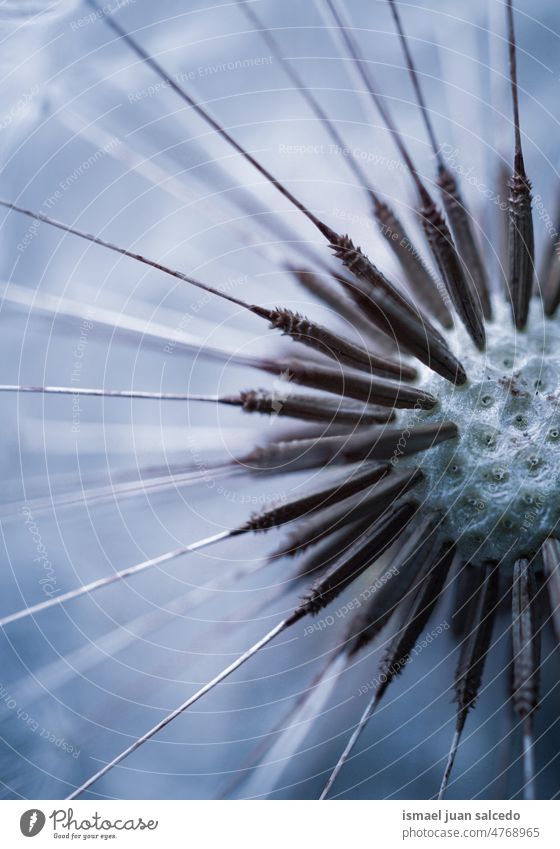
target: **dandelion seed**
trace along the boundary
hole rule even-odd
[[[330,776],[321,794],[321,799],[327,798],[340,772],[350,756],[362,732],[392,680],[402,671],[419,636],[429,619],[438,600],[454,555],[454,545],[445,543],[443,549],[436,551],[434,558],[428,560],[422,571],[422,581],[419,585],[419,592],[405,604],[405,611],[399,624],[399,629],[389,645],[382,663],[378,677],[379,683],[347,745]]]
[[[485,333],[482,313],[471,289],[471,285],[465,274],[446,223],[422,182],[392,118],[386,106],[382,101],[367,69],[359,49],[333,0],[326,0],[337,26],[341,32],[350,54],[384,122],[404,160],[416,186],[421,204],[420,212],[428,240],[441,275],[456,310],[478,348],[484,348]]]
[[[509,283],[513,317],[516,325],[520,330],[524,328],[527,322],[533,280],[534,264],[534,241],[533,224],[531,207],[532,203],[531,184],[526,175],[521,142],[517,79],[516,46],[515,42],[512,0],[508,0],[507,9],[510,73],[514,118],[515,146],[514,169],[510,182],[509,211],[510,222],[509,239]]]
[[[466,273],[472,277],[473,282],[481,301],[485,319],[490,321],[492,316],[488,277],[472,230],[471,217],[466,207],[456,180],[444,161],[441,151],[441,147],[437,142],[429,111],[425,102],[415,65],[408,44],[401,21],[396,0],[388,0],[399,34],[415,93],[438,167],[438,182],[440,187],[442,200],[450,223],[455,241],[464,263]]]
[[[381,199],[371,186],[368,176],[355,158],[351,155],[345,161],[372,204],[375,217],[381,234],[395,254],[409,280],[413,290],[417,292],[430,311],[434,315],[448,328],[452,326],[451,317],[440,296],[432,276],[414,245],[409,235],[389,205]],[[238,0],[238,4],[248,19],[258,30],[277,59],[281,64],[296,89],[304,98],[317,118],[324,126],[337,149],[344,150],[347,145],[338,130],[290,62],[283,57],[279,46],[271,32],[265,27],[254,9],[246,0]]]
[[[472,612],[466,624],[468,632],[464,639],[455,678],[455,697],[457,704],[457,716],[455,733],[438,797],[442,799],[445,794],[454,763],[462,732],[469,712],[474,706],[480,686],[486,657],[489,649],[498,596],[498,584],[499,572],[496,564],[489,564],[486,568],[483,582],[478,589],[476,596],[472,603]]]

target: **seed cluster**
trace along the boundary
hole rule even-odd
[[[512,563],[519,557],[533,555],[560,520],[560,411],[557,406],[560,395],[560,323],[543,316],[541,309],[534,305],[526,330],[519,332],[514,329],[506,305],[497,299],[494,308],[495,320],[487,325],[488,338],[486,351],[480,353],[472,344],[463,328],[458,326],[449,336],[453,349],[460,354],[468,374],[468,383],[459,387],[443,381],[424,368],[420,380],[421,387],[439,397],[439,405],[433,410],[401,413],[399,421],[413,432],[414,427],[428,420],[443,417],[459,425],[459,439],[442,444],[411,461],[418,463],[426,476],[420,493],[429,508],[442,510],[446,515],[444,528],[457,543],[460,555],[477,563],[490,559]]]

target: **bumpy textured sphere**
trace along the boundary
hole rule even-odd
[[[444,529],[456,541],[459,554],[475,563],[490,559],[511,563],[520,556],[533,554],[560,521],[560,339],[560,321],[544,317],[541,303],[534,301],[526,330],[519,332],[513,327],[508,307],[496,300],[493,321],[487,325],[487,349],[482,353],[476,350],[460,326],[446,337],[467,370],[468,383],[460,387],[449,384],[426,369],[421,370],[420,385],[440,399],[432,411],[404,411],[399,417],[405,442],[407,433],[420,423],[448,419],[457,423],[460,430],[459,438],[419,455],[393,459],[402,468],[418,464],[425,473],[425,480],[418,492],[425,510],[440,510],[446,514]]]

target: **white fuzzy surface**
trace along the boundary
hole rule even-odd
[[[445,532],[457,541],[458,551],[464,558],[479,563],[491,558],[509,563],[521,556],[534,554],[545,537],[554,532],[560,517],[559,481],[560,477],[560,414],[558,407],[560,376],[560,320],[544,318],[540,301],[533,300],[527,330],[516,331],[511,321],[509,307],[501,299],[494,302],[494,320],[487,328],[487,349],[482,353],[476,350],[460,326],[447,335],[451,346],[468,371],[468,382],[462,387],[453,386],[425,368],[421,373],[419,384],[440,399],[438,405],[429,412],[404,411],[399,420],[411,430],[418,423],[449,419],[459,424],[460,438],[441,445],[423,454],[401,459],[398,466],[420,465],[427,478],[418,491],[424,509],[445,512]]]

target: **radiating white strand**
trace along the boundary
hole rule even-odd
[[[75,589],[32,606],[19,610],[0,619],[0,628],[12,623],[41,612],[110,585],[120,580],[126,579],[150,568],[175,559],[185,554],[196,551],[227,538],[233,534],[229,529],[206,538],[126,568],[103,578],[98,579]]]
[[[200,395],[188,393],[166,393],[136,390],[130,390],[57,386],[24,385],[14,384],[0,384],[0,392],[25,393],[67,395],[76,395],[100,397],[117,397],[133,399],[179,401],[191,401],[216,402],[220,400],[220,395]]]
[[[66,798],[69,800],[75,799],[88,789],[111,770],[126,758],[168,725],[176,718],[240,667],[257,653],[283,631],[304,615],[302,611],[297,617],[293,614],[279,623],[262,638],[210,681],[201,688],[176,709],[170,713],[143,735],[83,783]]]
[[[271,741],[269,746],[259,753],[259,757],[249,778],[247,788],[243,795],[244,798],[267,797],[276,789],[280,787],[282,776],[298,752],[299,748],[330,697],[338,681],[339,675],[347,665],[347,656],[344,652],[339,655],[322,670],[320,678],[311,689],[307,691],[302,699],[297,701],[289,716],[289,725],[282,728],[281,734],[272,734],[266,739]],[[268,754],[266,763],[261,762],[266,754]]]
[[[11,694],[17,701],[28,706],[40,699],[46,693],[50,693],[66,684],[76,676],[83,676],[102,663],[113,658],[137,641],[169,623],[174,618],[184,618],[199,607],[208,602],[214,593],[227,590],[230,585],[252,575],[268,564],[259,562],[255,564],[245,565],[231,573],[220,574],[203,586],[190,588],[178,598],[174,598],[163,607],[150,610],[138,616],[124,625],[118,625],[100,637],[51,662],[41,670],[40,675],[33,679],[23,678],[10,687]]]
[[[139,337],[142,343],[157,343],[163,355],[166,346],[182,348],[198,356],[204,356],[222,361],[231,361],[244,365],[252,365],[257,360],[248,355],[239,355],[233,350],[210,344],[204,338],[183,329],[179,330],[153,321],[136,317],[121,311],[93,305],[89,300],[86,305],[80,301],[61,296],[45,293],[12,283],[0,283],[0,290],[2,301],[19,306],[27,306],[33,311],[43,312],[56,318],[60,317],[82,321],[86,320],[111,333],[116,331]]]

